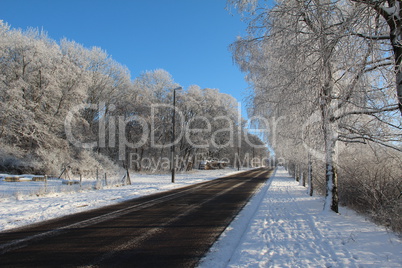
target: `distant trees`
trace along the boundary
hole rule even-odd
[[[169,155],[172,133],[172,89],[179,86],[168,72],[164,70],[147,71],[132,80],[126,67],[113,60],[105,51],[96,47],[88,49],[75,42],[64,39],[59,42],[50,39],[46,34],[35,29],[23,30],[12,29],[5,23],[0,21],[0,114],[0,166],[3,171],[16,172],[44,172],[57,174],[62,166],[70,165],[77,169],[87,169],[91,166],[112,165],[110,159],[116,164],[121,164],[124,160],[137,170],[150,170],[169,169]],[[239,146],[243,146],[242,154],[252,153],[244,120],[239,117],[237,103],[234,98],[215,89],[202,89],[195,85],[177,94],[177,141],[176,151],[178,168],[187,169],[189,163],[208,158],[227,159],[234,163]],[[260,148],[257,155],[266,156],[266,150]],[[246,157],[242,164],[249,164],[252,160]],[[257,136],[252,140],[257,143],[262,143]]]
[[[232,46],[234,58],[243,71],[247,72],[247,77],[253,88],[252,102],[255,114],[271,119],[271,133],[267,137],[275,151],[276,157],[283,157],[291,162],[297,177],[305,176],[311,168],[311,163],[316,162],[318,166],[313,169],[316,173],[323,168],[326,196],[325,209],[338,212],[338,157],[343,150],[347,151],[343,144],[360,143],[367,144],[374,142],[401,152],[401,123],[398,107],[398,99],[395,94],[394,68],[399,68],[391,58],[393,45],[374,36],[382,36],[386,28],[386,22],[366,5],[356,3],[349,1],[305,1],[299,0],[283,1],[270,8],[265,7],[262,2],[253,0],[245,1],[227,1],[242,11],[249,11],[249,36],[238,39]],[[314,157],[312,162],[307,160]]]

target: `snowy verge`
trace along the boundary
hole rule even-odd
[[[225,230],[221,235],[218,240],[210,249],[208,255],[199,263],[199,268],[220,267],[226,267],[235,251],[238,246],[241,245],[243,238],[247,235],[248,227],[251,223],[253,218],[255,218],[259,208],[263,201],[266,193],[272,182],[270,178],[255,194],[249,201],[248,203],[239,214]],[[276,171],[275,171],[271,177],[275,177]]]
[[[61,181],[48,181],[48,188],[53,187],[53,189],[57,188],[58,191],[43,193],[44,182],[6,182],[2,181],[0,184],[0,231],[2,231],[51,219],[104,206],[113,204],[138,197],[202,182],[233,174],[238,171],[234,169],[220,169],[218,170],[196,170],[186,173],[176,174],[176,178],[175,183],[171,183],[171,175],[145,174],[132,173],[131,176],[132,185],[117,187],[111,185],[99,190],[84,189],[80,189],[78,185],[64,186],[61,188],[52,185],[57,183],[61,185]]]
[[[344,208],[340,208],[341,214],[323,212],[323,197],[309,197],[306,188],[301,186],[282,168],[278,168],[274,174],[228,227],[200,263],[198,267],[402,267],[402,239],[396,235],[358,215],[354,211]]]

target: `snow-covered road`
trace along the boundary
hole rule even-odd
[[[283,168],[278,168],[273,177],[231,224],[201,263],[199,267],[402,267],[402,240],[392,233],[372,223],[348,209],[342,208],[340,215],[322,211],[323,205],[323,197],[308,197],[306,189],[293,180]]]

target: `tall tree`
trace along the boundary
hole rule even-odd
[[[398,106],[402,117],[402,47],[402,4],[400,0],[351,0],[354,2],[364,4],[373,10],[383,18],[387,24],[389,28],[388,30],[389,34],[387,35],[372,35],[358,32],[354,33],[361,37],[372,40],[389,40],[392,47],[393,53],[395,74],[396,86],[396,92],[398,100]]]
[[[322,146],[313,146],[322,149],[323,153],[315,154],[325,162],[326,196],[325,209],[338,212],[338,204],[336,162],[336,145],[338,141],[351,142],[363,142],[367,139],[375,140],[387,146],[395,147],[393,138],[387,139],[378,129],[388,129],[389,124],[378,126],[379,122],[385,122],[380,117],[388,115],[397,109],[390,96],[386,79],[380,78],[367,90],[372,75],[380,68],[384,72],[388,71],[389,64],[386,57],[376,57],[374,40],[358,40],[355,35],[350,35],[350,29],[364,29],[364,25],[360,22],[362,8],[343,1],[332,1],[318,0],[310,1],[295,0],[280,2],[271,9],[262,6],[256,9],[258,1],[234,1],[241,9],[252,6],[252,10],[248,36],[235,42],[232,47],[236,61],[244,71],[249,73],[247,77],[254,87],[254,103],[256,112],[266,116],[284,117],[288,122],[276,128],[283,132],[281,144],[276,144],[280,149],[275,152],[291,150],[300,143],[307,144],[304,140],[298,141],[301,131],[310,125],[313,131],[318,122],[321,127],[315,131]],[[282,141],[287,136],[290,143]],[[400,126],[392,124],[398,131]],[[364,125],[374,126],[372,130]],[[306,160],[308,152],[303,153]]]

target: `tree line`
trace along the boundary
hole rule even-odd
[[[64,39],[58,42],[48,37],[46,33],[35,29],[22,30],[10,28],[5,22],[0,22],[0,166],[3,171],[12,172],[26,172],[56,174],[66,166],[78,172],[83,172],[87,169],[99,167],[113,169],[126,164],[137,170],[168,170],[169,163],[160,164],[160,159],[169,159],[172,134],[172,90],[180,86],[167,71],[159,69],[145,72],[132,80],[126,67],[116,61],[99,47],[86,48],[80,44]],[[194,85],[183,91],[177,91],[176,101],[177,117],[176,131],[177,135],[175,155],[178,169],[188,169],[195,165],[197,160],[212,159],[224,159],[234,166],[236,161],[244,165],[251,164],[251,151],[255,157],[267,157],[267,151],[260,139],[247,131],[247,122],[240,116],[237,101],[230,95],[221,93],[216,89],[204,88]]]
[[[235,61],[247,75],[247,79],[253,88],[250,105],[254,114],[270,119],[268,123],[262,120],[259,124],[265,124],[271,131],[265,138],[273,147],[276,157],[285,159],[295,176],[326,196],[324,208],[338,213],[338,202],[359,208],[359,210],[381,216],[382,220],[391,221],[402,230],[400,203],[402,164],[402,124],[402,90],[401,75],[402,27],[400,1],[338,0],[333,1],[321,0],[306,1],[302,0],[278,1],[270,6],[267,1],[249,0],[229,0],[227,5],[238,9],[248,24],[247,35],[239,38],[231,46]]]

